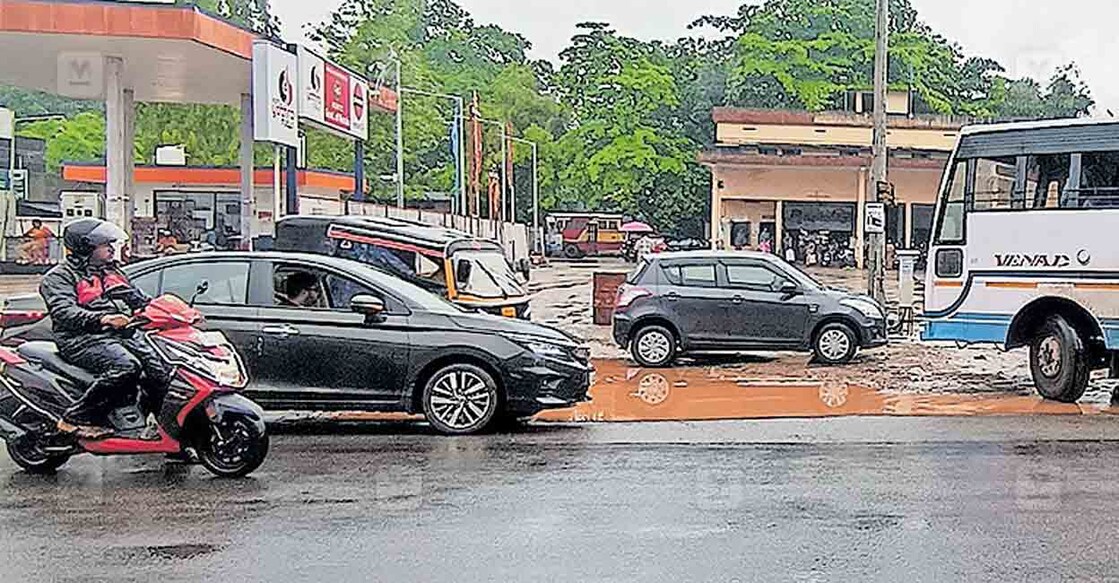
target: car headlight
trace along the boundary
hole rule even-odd
[[[569,353],[564,348],[557,345],[533,341],[522,343],[527,349],[539,356],[553,358],[565,358],[569,357]]]
[[[872,319],[884,319],[884,314],[879,306],[869,301],[860,299],[849,299],[847,300],[842,300],[841,304],[856,310],[865,316]]]
[[[547,358],[557,359],[571,361],[578,347],[551,342],[535,337],[513,336],[512,340],[537,356]]]

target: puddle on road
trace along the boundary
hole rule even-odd
[[[1119,410],[1098,405],[1054,403],[1037,397],[1006,393],[960,394],[913,394],[886,392],[841,381],[765,378],[751,377],[747,367],[686,367],[658,370],[635,368],[623,360],[595,360],[597,382],[591,391],[592,401],[573,408],[543,412],[534,419],[549,422],[620,422],[729,420],[863,416],[1006,416],[1029,415],[1119,415]],[[389,413],[342,412],[307,415],[276,419],[295,423],[319,421],[387,422],[418,421],[421,417]]]
[[[997,415],[1093,415],[1110,412],[1098,406],[1054,403],[1035,397],[1006,394],[963,395],[959,394],[913,394],[889,393],[844,382],[749,378],[744,371],[701,367],[654,370],[634,368],[621,361],[596,361],[598,381],[592,391],[592,401],[573,408],[543,413],[536,419],[556,422],[669,421],[800,418],[855,416],[974,416]]]

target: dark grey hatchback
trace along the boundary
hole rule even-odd
[[[635,360],[644,367],[669,367],[680,353],[737,350],[779,350],[812,351],[819,362],[832,365],[848,363],[861,348],[881,347],[887,343],[885,314],[880,305],[868,297],[827,288],[804,273],[773,255],[749,252],[702,251],[656,255],[638,266],[619,290],[613,330],[615,341],[624,348],[629,348]]]

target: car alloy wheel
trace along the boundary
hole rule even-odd
[[[836,361],[840,360],[850,349],[850,340],[846,334],[840,330],[834,329],[828,331],[821,335],[819,342],[821,351],[829,360]]]
[[[425,392],[424,409],[429,422],[441,432],[451,434],[466,434],[478,432],[488,426],[495,416],[499,405],[499,400],[496,385],[491,376],[481,369],[470,365],[454,365],[439,372],[430,380]]]
[[[827,325],[818,332],[813,347],[817,361],[829,365],[840,365],[851,361],[858,350],[857,338],[851,328],[843,323],[836,322]]]
[[[638,341],[638,345],[637,349],[643,360],[650,363],[661,363],[665,361],[671,353],[672,349],[672,339],[662,332],[658,330],[654,330],[642,335]]]

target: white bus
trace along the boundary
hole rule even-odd
[[[1044,122],[965,127],[943,178],[933,231],[927,275],[924,339],[1003,344],[1008,349],[1029,347],[1031,374],[1042,397],[1072,403],[1084,394],[1092,370],[1110,368],[1113,379],[1119,375],[1119,156],[1119,121],[1060,120]]]

